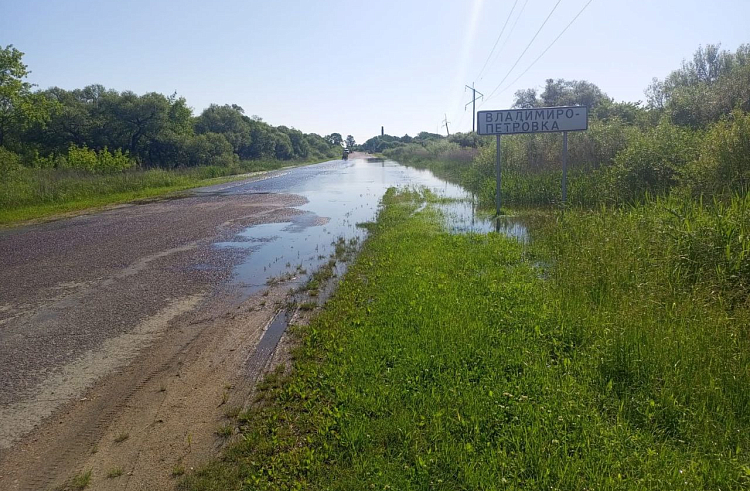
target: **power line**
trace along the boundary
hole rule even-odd
[[[583,7],[576,15],[558,35],[542,52],[520,75],[499,92],[496,94],[498,95],[502,93],[506,90],[512,86],[536,64],[557,41],[568,29],[577,19],[583,12],[594,0],[589,0]]]
[[[495,49],[505,30],[515,8],[519,0],[515,0],[513,7],[511,9],[498,37],[481,70],[479,76],[481,76],[489,61]],[[521,10],[512,27],[509,33],[509,37],[512,33],[519,19],[529,0],[525,0]],[[459,128],[464,120],[466,115],[465,106],[458,123]],[[498,53],[498,54],[507,43],[508,39],[507,37]],[[454,111],[453,116],[458,116]],[[474,120],[475,118],[471,118]]]
[[[495,60],[499,57],[512,35],[519,20],[522,15],[529,0],[525,0],[525,1],[509,32],[509,35],[508,35],[495,56]],[[479,77],[480,81],[483,79],[483,76]]]
[[[488,101],[507,78],[517,65],[520,61],[531,45],[548,21],[562,0],[558,0],[540,27],[532,38],[516,61],[500,82],[490,94],[484,101],[482,105]]]
[[[514,10],[519,0],[515,0],[512,8],[493,46],[477,78],[481,77],[481,76],[489,61],[502,36]]]

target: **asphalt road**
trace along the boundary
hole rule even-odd
[[[275,171],[263,177],[197,190],[194,196],[139,205],[120,206],[103,212],[0,232],[0,451],[23,433],[9,408],[25,400],[43,399],[48,407],[39,414],[47,414],[66,398],[74,397],[102,373],[85,373],[85,380],[69,380],[83,375],[60,371],[86,353],[100,349],[106,341],[128,332],[179,299],[212,292],[227,282],[238,255],[211,247],[214,242],[228,239],[249,225],[286,220],[298,211],[291,207],[305,203],[302,197],[279,193],[291,173],[299,170]],[[74,391],[45,387],[44,382],[55,375],[62,375],[78,388]],[[25,414],[23,427],[39,422]],[[324,170],[324,166],[303,171],[308,176]],[[40,395],[40,387],[50,392]]]
[[[193,459],[196,465],[217,451],[215,430],[223,414],[226,386],[248,385],[247,363],[292,284],[267,286],[270,276],[282,273],[293,277],[295,265],[310,271],[327,258],[337,237],[358,238],[365,232],[355,224],[373,219],[383,192],[391,185],[426,185],[450,194],[460,192],[428,173],[384,162],[352,159],[282,170],[243,180],[193,191],[190,195],[143,204],[132,204],[61,220],[0,231],[0,489],[38,489],[60,484],[80,467],[94,468],[95,480],[108,489],[116,483],[99,477],[112,464],[128,469],[127,478],[116,481],[119,489],[157,489],[170,487],[172,466]],[[126,427],[131,432],[127,442],[112,448],[113,436]],[[244,404],[252,388],[236,391],[237,404]],[[190,432],[192,443],[184,450],[185,430]]]

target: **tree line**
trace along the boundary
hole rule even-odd
[[[239,105],[211,105],[196,116],[183,97],[152,92],[140,95],[130,91],[118,91],[99,85],[90,85],[81,89],[67,90],[57,87],[39,90],[26,80],[29,73],[21,51],[10,45],[0,49],[0,165],[12,161],[28,167],[62,168],[66,166],[101,170],[112,164],[111,170],[121,170],[124,162],[130,162],[131,166],[168,169],[206,165],[221,166],[235,166],[241,162],[260,159],[305,160],[340,156],[343,141],[339,133],[323,136],[284,126],[272,126],[257,116],[248,116]]]

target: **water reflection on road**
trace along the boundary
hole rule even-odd
[[[298,207],[299,213],[282,223],[270,223],[249,227],[237,235],[232,241],[217,243],[215,247],[245,249],[248,253],[235,269],[235,279],[248,295],[264,288],[270,280],[281,278],[296,284],[304,281],[307,275],[327,261],[335,249],[335,243],[340,237],[347,241],[363,239],[367,232],[356,224],[375,220],[381,197],[389,187],[424,187],[451,201],[439,205],[445,215],[447,228],[454,232],[476,232],[483,233],[495,231],[497,223],[488,216],[477,215],[471,195],[461,187],[438,178],[429,171],[402,166],[393,161],[376,159],[357,159],[348,161],[334,161],[277,172],[265,179],[223,189],[226,194],[249,193],[285,193],[301,195],[307,199],[307,203]],[[522,224],[502,220],[499,231],[526,241],[526,231]]]

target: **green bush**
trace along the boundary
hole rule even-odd
[[[678,182],[687,165],[697,157],[697,144],[699,140],[699,133],[673,125],[663,120],[658,126],[633,135],[627,146],[615,156],[613,174],[618,201],[629,202],[642,200],[646,195],[663,195],[669,192]]]
[[[712,126],[707,132],[701,143],[698,158],[690,167],[685,184],[693,196],[706,195],[729,194],[739,192],[746,192],[750,187],[750,114],[737,110],[726,119]]]
[[[62,166],[72,169],[86,171],[96,173],[116,173],[134,167],[134,162],[127,154],[118,149],[111,154],[106,147],[98,152],[85,146],[79,148],[71,144],[68,151],[67,159],[61,162]],[[43,164],[38,167],[46,167]]]
[[[19,155],[0,146],[0,177],[4,180],[16,172],[21,168],[21,158]]]

